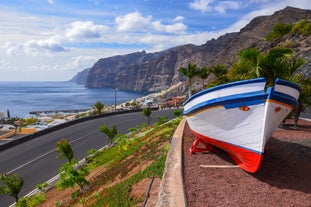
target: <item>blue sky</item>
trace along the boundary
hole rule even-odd
[[[78,72],[85,68],[90,67],[100,58],[131,53],[138,51],[154,52],[189,43],[200,45],[225,33],[238,31],[256,16],[271,15],[276,11],[289,6],[305,9],[311,9],[310,0],[240,0],[234,1],[226,0],[100,0],[1,0],[0,4],[0,81],[62,81],[70,79]]]

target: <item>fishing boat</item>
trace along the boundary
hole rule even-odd
[[[211,150],[215,147],[226,151],[232,159],[239,167],[248,172],[253,173],[257,171],[261,165],[266,144],[271,136],[273,132],[297,105],[301,89],[298,85],[288,81],[280,79],[276,79],[274,85],[266,89],[266,78],[255,78],[257,79],[244,80],[221,85],[207,89],[191,96],[184,104],[184,114],[191,130],[196,138],[190,150],[190,154],[207,150]],[[204,143],[203,147],[198,147],[200,143]]]

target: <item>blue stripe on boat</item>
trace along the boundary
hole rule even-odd
[[[188,99],[184,104],[185,105],[192,100],[207,93],[209,93],[218,90],[231,87],[233,86],[249,84],[254,83],[266,82],[266,79],[264,78],[255,78],[257,79],[246,80],[238,81],[229,83],[216,86],[205,90],[195,94]]]
[[[189,115],[198,111],[209,108],[210,107],[219,106],[223,106],[228,109],[231,108],[237,108],[241,106],[247,106],[260,104],[265,103],[267,98],[267,94],[262,91],[257,91],[259,92],[252,92],[241,94],[232,95],[213,99],[197,104],[189,109],[184,111],[184,115]]]
[[[284,93],[275,91],[274,88],[275,87],[269,87],[267,90],[267,94],[269,94],[267,98],[269,100],[274,100],[278,102],[293,106],[294,107],[296,107],[298,103],[298,101],[294,97]],[[296,89],[300,91],[302,89],[298,85],[284,80],[278,79],[277,78],[276,83],[280,85],[284,85],[295,88]]]
[[[275,84],[280,85],[288,86],[289,87],[294,88],[299,91],[300,94],[301,92],[301,88],[298,84],[294,83],[284,80],[283,80],[279,78],[278,77],[275,81]]]
[[[290,105],[294,107],[296,107],[297,103],[298,103],[296,99],[293,97],[285,94],[283,93],[275,92],[267,99],[272,100],[274,100],[285,104]]]

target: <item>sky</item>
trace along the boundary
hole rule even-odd
[[[165,50],[179,45],[188,44],[202,45],[212,38],[217,38],[226,33],[237,32],[257,16],[270,15],[277,11],[289,6],[305,9],[311,9],[311,0],[182,0],[0,0],[0,81],[66,81],[70,79],[78,72],[93,65],[98,59],[117,55],[121,55],[144,50],[149,53]]]

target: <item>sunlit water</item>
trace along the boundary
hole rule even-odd
[[[72,109],[90,109],[96,101],[100,101],[107,105],[113,105],[115,102],[115,90],[111,88],[92,89],[86,88],[82,85],[68,82],[0,82],[0,111],[6,114],[9,109],[11,117],[17,116],[20,117],[30,117],[29,112],[32,111],[65,110]],[[116,99],[117,103],[121,103],[144,96],[146,94],[127,91],[118,91],[116,93]]]

